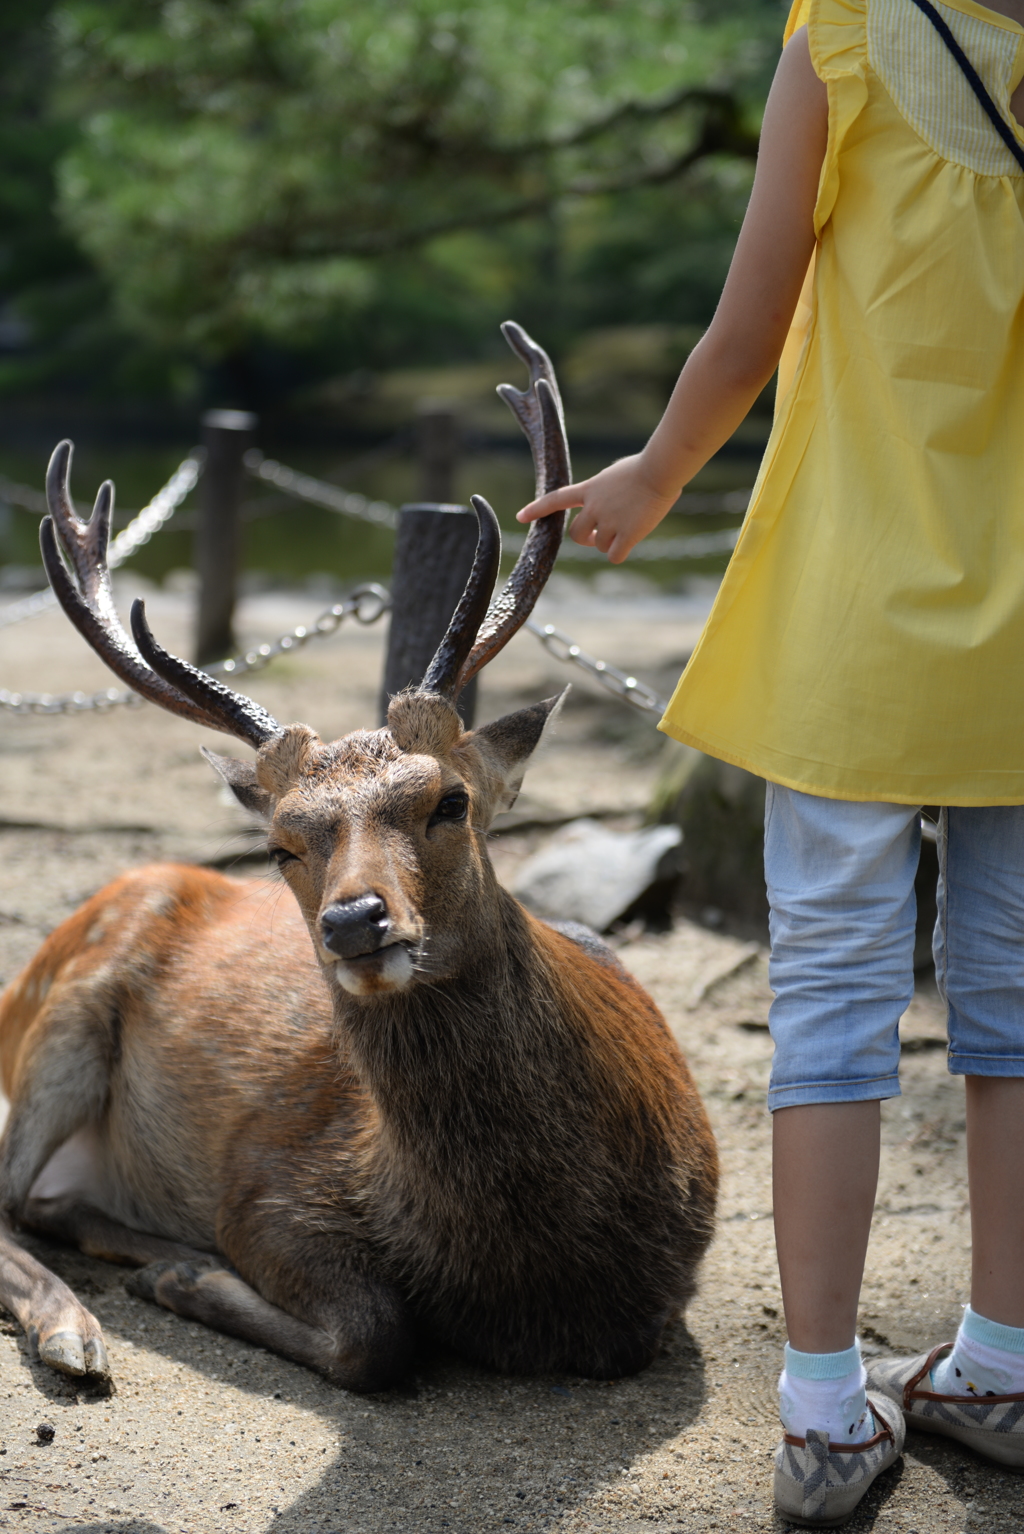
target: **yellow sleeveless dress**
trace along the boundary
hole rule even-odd
[[[667,734],[783,785],[838,799],[969,805],[1024,803],[1024,174],[992,126],[939,35],[911,0],[796,0],[785,35],[807,23],[812,63],[829,91],[829,136],[815,211],[816,251],[780,367],[775,423],[743,529],[707,625],[660,726]],[[1009,115],[1009,96],[1024,75],[1024,29],[970,0],[933,0],[1024,147],[1024,134]]]

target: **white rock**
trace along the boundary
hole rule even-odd
[[[554,833],[544,847],[520,866],[512,886],[513,893],[535,914],[545,919],[580,921],[598,931],[605,930],[657,880],[663,857],[680,843],[683,835],[677,825],[661,825],[630,832],[613,831],[586,817],[569,823]]]

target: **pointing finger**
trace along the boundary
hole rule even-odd
[[[583,504],[586,481],[579,484],[570,485],[551,492],[534,500],[517,513],[517,519],[520,523],[536,521],[559,510],[566,510]]]

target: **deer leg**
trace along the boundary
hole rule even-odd
[[[168,1262],[190,1261],[203,1258],[206,1254],[191,1246],[132,1229],[109,1217],[86,1200],[75,1197],[47,1197],[29,1197],[18,1213],[18,1224],[78,1247],[85,1255],[109,1262],[139,1267],[161,1261]]]
[[[269,1301],[215,1257],[197,1255],[195,1261],[157,1262],[131,1275],[125,1282],[130,1292],[183,1316],[278,1354],[326,1376],[334,1384],[356,1392],[378,1391],[393,1383],[407,1369],[412,1349],[411,1329],[400,1298],[387,1286],[350,1273],[348,1283],[340,1282],[330,1308],[332,1314],[318,1322],[301,1319]]]
[[[63,1373],[109,1383],[109,1366],[98,1322],[62,1281],[18,1245],[9,1218],[20,1216],[36,1179],[58,1149],[101,1113],[108,1086],[103,1019],[85,1007],[63,1007],[50,1001],[31,1023],[23,1047],[29,1062],[22,1075],[0,1143],[0,1303],[15,1315],[42,1361]]]
[[[92,1383],[109,1385],[110,1371],[100,1325],[66,1285],[18,1244],[7,1220],[0,1214],[0,1305],[12,1312],[26,1332],[32,1351],[47,1365],[69,1375],[86,1378]]]

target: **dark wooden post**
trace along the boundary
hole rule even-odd
[[[450,504],[416,503],[401,507],[397,532],[391,581],[392,609],[382,692],[381,718],[385,721],[388,702],[394,694],[421,680],[445,632],[469,576],[476,548],[478,527],[475,515],[469,508]],[[476,678],[464,690],[457,705],[465,726],[471,727],[475,711]]]
[[[195,542],[195,562],[199,580],[196,650],[196,661],[200,666],[229,655],[234,647],[233,619],[241,554],[241,502],[244,453],[253,446],[257,417],[249,412],[214,408],[202,416],[202,441],[207,453],[198,488],[198,518]]]
[[[418,504],[433,504],[452,505],[456,496],[455,474],[459,448],[459,425],[456,410],[450,403],[436,400],[424,400],[416,407],[415,440],[418,469]]]

